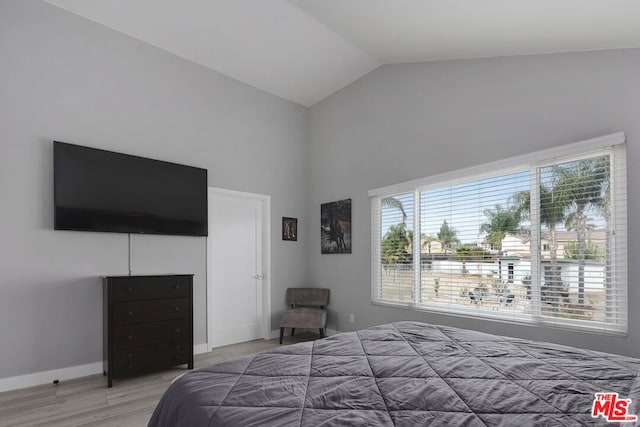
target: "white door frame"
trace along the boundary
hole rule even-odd
[[[262,248],[258,248],[258,257],[261,253],[262,263],[262,272],[256,272],[263,275],[262,283],[263,307],[263,326],[261,331],[263,339],[271,339],[271,276],[270,278],[271,267],[271,196],[267,195],[230,190],[213,187],[208,187],[208,194],[219,194],[252,199],[261,201],[261,210]],[[211,235],[211,229],[207,238],[207,326],[207,347],[208,351],[212,350],[211,343],[213,343],[213,331],[210,327],[213,317],[212,309],[213,305],[212,277],[212,269],[211,260],[209,256],[212,252],[211,245],[213,241]]]

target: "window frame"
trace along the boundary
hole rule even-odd
[[[535,326],[541,326],[610,335],[626,335],[628,330],[627,228],[626,223],[627,196],[626,191],[626,139],[624,133],[620,132],[609,135],[471,167],[376,189],[368,191],[371,201],[371,303],[377,305],[472,318]],[[416,213],[420,204],[421,191],[529,170],[531,202],[531,247],[539,250],[531,250],[531,285],[532,313],[475,312],[450,306],[439,306],[421,301],[420,257],[413,257],[413,296],[410,302],[395,301],[382,298],[382,264],[380,260],[380,251],[383,235],[380,225],[382,209],[381,199],[404,193],[414,193],[413,248],[420,248],[420,214]],[[622,302],[614,301],[604,307],[614,307],[619,322],[613,323],[542,316],[540,310],[540,285],[532,286],[539,282],[544,272],[540,258],[541,244],[539,217],[539,196],[538,191],[540,180],[538,170],[543,167],[557,164],[567,161],[574,161],[600,154],[605,151],[610,155],[611,169],[610,189],[613,196],[611,207],[612,238],[611,243],[616,280],[616,290],[612,298],[624,298]]]

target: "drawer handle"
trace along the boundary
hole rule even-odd
[[[177,312],[180,311],[180,306],[175,306],[174,310]]]
[[[175,284],[174,287],[175,290],[179,290],[180,288],[180,284]]]
[[[132,340],[134,336],[131,334],[127,336],[128,341],[129,340]]]
[[[133,291],[133,289],[134,288],[131,287],[127,288],[127,292],[130,293],[134,292]]]
[[[175,347],[176,349],[180,349],[181,347],[181,345],[180,344],[176,344]]]
[[[127,314],[127,316],[132,317],[134,313],[133,311],[129,311]]]
[[[178,333],[182,330],[180,328],[176,328],[175,331],[175,333]]]
[[[131,352],[127,354],[128,359],[129,358],[132,358],[134,354],[134,353]]]

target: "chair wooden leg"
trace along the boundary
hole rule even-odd
[[[293,337],[295,332],[295,328],[291,328],[291,336]]]
[[[323,338],[325,337],[324,328],[321,328],[319,329],[320,333],[320,337]]]
[[[284,343],[283,342],[284,331],[284,327],[281,327],[280,330],[280,344]]]

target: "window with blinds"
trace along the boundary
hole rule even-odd
[[[407,306],[418,309],[520,322],[590,330],[615,334],[627,331],[626,169],[624,134],[614,134],[609,136],[452,173],[371,191],[372,203],[372,302],[380,304]]]

